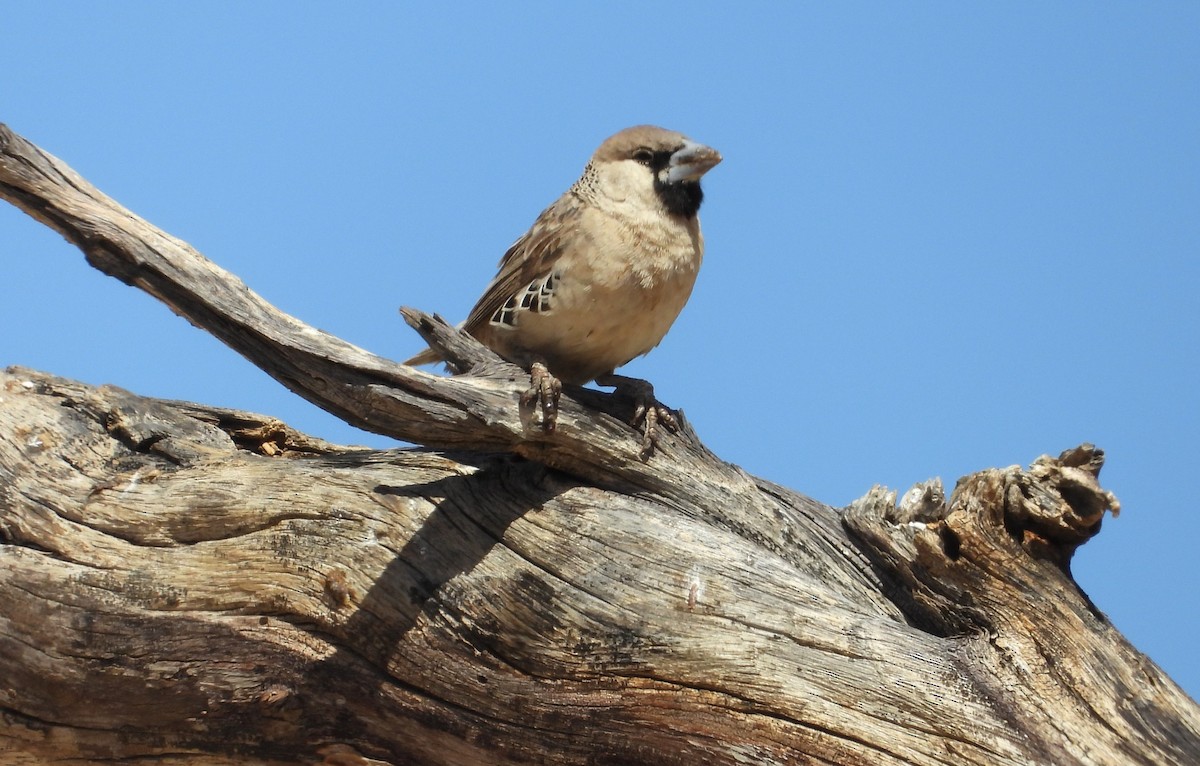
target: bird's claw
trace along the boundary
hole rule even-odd
[[[555,430],[557,420],[559,400],[562,392],[562,382],[550,372],[542,362],[535,362],[530,369],[530,387],[521,395],[520,399],[522,406],[528,406],[535,402],[540,402],[542,411],[542,424],[544,432],[551,432]]]
[[[649,400],[639,396],[631,424],[634,426],[643,425],[643,434],[640,455],[643,460],[648,459],[654,452],[661,436],[660,425],[673,433],[678,432],[679,426],[678,421],[671,410],[651,397]]]
[[[598,384],[615,387],[614,395],[623,395],[632,398],[635,404],[634,415],[630,422],[635,427],[642,426],[642,435],[640,455],[642,460],[647,460],[654,452],[661,437],[661,428],[674,432],[679,431],[679,422],[672,410],[662,404],[656,399],[652,385],[647,381],[610,373],[597,379]]]

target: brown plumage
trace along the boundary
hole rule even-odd
[[[638,126],[621,131],[601,144],[572,188],[540,214],[526,234],[510,247],[500,262],[498,271],[462,327],[504,358],[529,369],[539,362],[555,377],[569,383],[580,384],[603,377],[634,358],[650,351],[662,340],[689,297],[703,256],[703,242],[697,213],[703,196],[699,184],[702,175],[722,160],[720,154],[675,132],[652,126]],[[408,361],[412,365],[436,361],[437,355],[429,349]]]

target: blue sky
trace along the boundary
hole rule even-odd
[[[380,354],[403,359],[421,346],[395,312],[401,304],[463,318],[509,243],[572,182],[599,141],[631,123],[660,123],[720,149],[727,159],[706,178],[706,262],[692,300],[660,349],[625,370],[653,381],[663,401],[683,409],[713,451],[748,470],[831,504],[844,505],[879,483],[902,490],[915,481],[1019,463],[1091,440],[1108,451],[1102,482],[1121,498],[1125,511],[1075,556],[1076,580],[1122,632],[1197,698],[1200,680],[1194,649],[1200,612],[1199,519],[1191,495],[1200,400],[1200,3],[1160,3],[674,4],[647,3],[478,5],[162,3],[42,3],[13,4],[5,10],[0,120],[59,157],[132,210],[193,245],[287,312]],[[261,411],[330,440],[390,447],[394,442],[353,430],[299,399],[150,298],[94,271],[57,235],[7,206],[0,207],[0,361],[153,395]]]

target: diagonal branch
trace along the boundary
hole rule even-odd
[[[190,245],[160,230],[112,200],[62,162],[0,124],[0,195],[80,248],[95,268],[155,297],[196,326],[206,330],[294,392],[356,427],[425,446],[515,452],[575,475],[606,484],[660,490],[669,486],[656,477],[718,464],[686,428],[680,436],[666,436],[661,453],[649,466],[639,459],[637,439],[616,402],[583,389],[572,389],[563,399],[558,427],[552,434],[543,433],[531,411],[518,406],[523,373],[464,335],[452,332],[442,320],[408,309],[406,319],[476,374],[449,378],[432,375],[378,356],[317,329],[275,308],[237,278],[204,257]],[[721,490],[753,495],[753,485],[737,471],[723,470]],[[692,504],[697,498],[680,496],[679,501]]]

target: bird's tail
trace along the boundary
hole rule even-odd
[[[406,365],[415,366],[433,363],[443,361],[442,357],[432,348],[428,348],[423,351],[406,360],[404,363]]]

